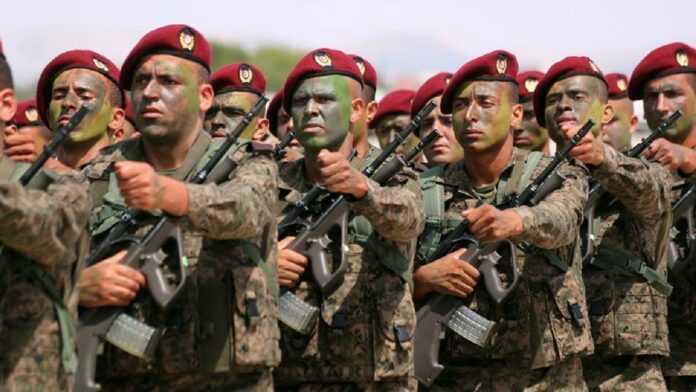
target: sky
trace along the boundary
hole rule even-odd
[[[62,2],[34,1],[6,2],[0,37],[19,86],[34,84],[43,67],[57,54],[70,49],[92,49],[105,55],[119,65],[140,37],[150,30],[169,23],[188,23],[210,38],[239,43],[248,49],[263,44],[279,44],[303,50],[321,47],[332,47],[362,55],[374,64],[385,84],[413,83],[440,71],[454,71],[466,61],[495,49],[505,49],[517,55],[521,70],[544,69],[567,55],[588,55],[605,72],[630,72],[645,54],[663,44],[679,40],[696,46],[696,1],[681,0],[665,2],[592,0],[566,1],[529,0],[516,2],[488,0],[475,3],[470,1],[356,0],[345,2],[308,0],[202,1],[171,0],[167,1],[127,0],[108,2],[79,0]]]

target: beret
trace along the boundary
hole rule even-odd
[[[516,78],[518,70],[518,63],[516,58],[512,53],[502,50],[496,50],[491,52],[470,61],[461,66],[454,74],[443,94],[441,102],[441,112],[447,114],[451,113],[454,96],[457,90],[464,82],[475,80],[498,81],[506,81],[516,83]]]
[[[685,73],[696,73],[696,50],[685,43],[675,42],[656,48],[643,58],[633,71],[630,80],[628,87],[628,95],[633,100],[639,100],[643,98],[643,93],[644,85],[651,80],[672,74]]]
[[[608,85],[608,95],[610,99],[620,99],[628,97],[628,77],[621,73],[610,73],[605,75],[605,78]]]
[[[193,28],[189,26],[181,24],[174,24],[161,27],[151,31],[141,38],[125,59],[121,69],[121,76],[120,81],[122,88],[129,90],[131,86],[133,76],[137,68],[145,57],[155,54],[167,54],[187,59],[199,63],[209,71],[211,59],[211,49],[208,42],[202,34]]]
[[[281,90],[274,95],[269,104],[267,110],[267,117],[269,121],[269,125],[270,131],[273,135],[277,136],[277,122],[281,108],[283,95]]]
[[[380,121],[386,116],[392,114],[410,114],[415,91],[403,89],[401,90],[395,90],[385,95],[379,102],[376,115],[369,124],[370,128],[375,128]]]
[[[519,98],[521,102],[532,100],[534,92],[540,82],[544,76],[544,73],[539,71],[526,71],[518,74],[516,79],[518,84]]]
[[[210,81],[216,95],[228,92],[237,91],[251,92],[260,96],[264,95],[266,87],[266,80],[262,71],[257,67],[251,64],[245,63],[236,63],[222,67],[212,74]]]
[[[114,63],[104,56],[96,52],[89,50],[71,50],[58,55],[54,59],[49,62],[42,72],[37,83],[36,102],[39,115],[44,123],[48,124],[47,112],[50,104],[53,85],[54,80],[63,72],[67,70],[79,68],[86,69],[99,73],[114,83],[119,90],[123,100],[125,96],[123,90],[119,86],[119,70]]]
[[[351,56],[354,60],[359,69],[362,76],[363,82],[374,89],[378,88],[377,87],[377,74],[375,69],[372,64],[360,56],[353,54],[349,56]]]
[[[573,76],[584,75],[596,77],[606,85],[607,83],[602,72],[590,58],[582,56],[569,56],[557,62],[550,67],[538,85],[534,93],[534,108],[537,121],[543,128],[545,125],[545,105],[547,93],[556,82]]]
[[[311,51],[302,57],[289,74],[284,85],[283,90],[284,95],[282,104],[288,114],[291,110],[292,95],[301,82],[312,77],[328,75],[343,75],[351,78],[363,85],[363,80],[359,69],[352,57],[339,50],[325,48],[322,48]]]
[[[433,98],[442,94],[450,81],[452,74],[447,72],[441,72],[431,77],[424,82],[415,93],[410,111],[412,116],[414,116]]]
[[[42,123],[39,118],[35,99],[31,99],[29,100],[22,101],[17,104],[17,110],[13,119],[13,123],[19,128],[26,126],[32,126],[41,125]]]

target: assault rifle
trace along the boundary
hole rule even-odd
[[[188,272],[188,262],[182,250],[182,236],[177,217],[162,215],[142,238],[125,234],[138,228],[140,223],[134,218],[139,212],[129,208],[115,228],[116,234],[121,234],[121,238],[110,235],[88,259],[98,261],[116,253],[119,249],[127,249],[127,253],[122,263],[138,270],[146,276],[150,295],[161,308],[165,309],[174,301],[184,288]],[[76,392],[97,391],[101,389],[94,379],[99,345],[105,340],[133,355],[149,360],[152,355],[163,332],[137,320],[126,313],[125,308],[117,307],[103,307],[83,310],[80,315],[80,324],[77,335],[77,343],[79,359],[75,385]],[[234,164],[228,164],[226,158],[230,149],[235,143],[242,132],[266,104],[267,98],[261,97],[230,134],[200,171],[193,176],[191,183],[199,184],[223,181],[234,168]]]
[[[429,387],[444,369],[443,365],[439,363],[440,340],[444,338],[446,326],[468,340],[482,347],[487,345],[495,324],[468,308],[464,299],[455,296],[442,294],[433,294],[417,312],[417,323],[414,341],[415,347],[414,360],[416,378]],[[442,240],[427,262],[432,262],[466,246],[467,250],[461,258],[471,263],[478,268],[483,278],[485,288],[491,297],[497,304],[501,304],[512,292],[519,282],[520,274],[515,263],[515,246],[509,239],[490,244],[482,244],[469,232],[469,222],[464,220]],[[568,158],[570,151],[593,127],[594,123],[590,119],[556,154],[551,163],[545,167],[541,174],[518,195],[512,195],[496,208],[505,209],[526,205],[535,205],[561,185],[563,180],[559,175],[557,169]],[[505,288],[498,269],[501,260],[507,261],[512,281]]]

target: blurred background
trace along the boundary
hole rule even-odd
[[[265,73],[269,83],[269,95],[281,86],[288,71],[304,52],[321,46],[332,47],[363,56],[377,68],[379,79],[378,98],[393,88],[417,88],[424,79],[439,71],[454,71],[466,61],[494,49],[506,49],[517,55],[521,70],[536,69],[543,71],[552,63],[568,55],[588,55],[605,72],[622,72],[629,75],[633,68],[649,50],[672,41],[682,41],[696,46],[696,1],[681,0],[664,2],[583,0],[574,2],[538,0],[434,1],[399,0],[303,1],[262,0],[202,1],[173,0],[165,1],[121,0],[114,2],[78,0],[59,2],[4,2],[5,20],[0,31],[6,55],[13,69],[19,100],[33,96],[35,84],[42,69],[53,57],[63,51],[78,48],[92,49],[105,55],[119,65],[140,37],[153,28],[172,23],[187,23],[200,30],[212,42],[214,67],[242,60],[257,64]],[[642,122],[642,105],[636,104],[637,113]]]

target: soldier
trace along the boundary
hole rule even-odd
[[[675,42],[660,47],[650,52],[635,68],[631,76],[628,88],[629,97],[633,100],[643,100],[644,113],[649,127],[653,129],[662,121],[677,110],[682,111],[682,117],[666,133],[664,139],[658,139],[651,145],[646,154],[646,158],[659,162],[673,172],[676,186],[681,186],[684,182],[693,183],[693,174],[696,170],[696,96],[696,50],[684,43]],[[696,303],[694,264],[690,262],[683,271],[670,271],[669,278],[674,287],[668,303],[669,344],[672,355],[663,362],[663,372],[669,389],[677,391],[692,391],[696,381],[696,333],[693,328],[696,318],[693,310]],[[674,202],[681,194],[676,190],[672,195]]]
[[[32,163],[42,151],[43,147],[51,138],[51,132],[43,123],[39,118],[35,100],[31,99],[17,103],[17,111],[13,119],[8,125],[5,130],[5,155],[18,162]]]
[[[137,43],[123,63],[120,85],[130,90],[139,138],[129,139],[108,148],[85,169],[98,205],[93,211],[91,225],[93,240],[98,241],[113,225],[114,219],[126,206],[146,211],[162,211],[181,218],[183,252],[186,257],[189,277],[185,290],[170,307],[161,311],[148,295],[137,295],[147,285],[141,272],[119,263],[126,253],[122,251],[86,269],[80,280],[81,289],[80,304],[85,307],[128,306],[135,316],[164,331],[152,361],[148,363],[107,344],[100,368],[104,390],[125,391],[273,390],[271,368],[279,362],[278,331],[277,327],[276,228],[272,207],[276,200],[276,166],[264,145],[245,143],[229,153],[238,166],[221,184],[196,185],[185,182],[203,165],[219,145],[203,129],[205,113],[213,103],[213,89],[209,82],[210,46],[197,30],[185,25],[168,25],[149,32]]]
[[[115,133],[115,137],[116,141],[120,141],[126,139],[137,136],[137,131],[135,128],[135,121],[132,106],[128,93],[124,94],[125,102],[125,119],[122,123],[121,129]]]
[[[293,391],[395,391],[414,390],[417,386],[412,376],[412,335],[415,325],[415,317],[409,284],[413,241],[422,228],[421,194],[412,172],[403,171],[385,185],[380,185],[361,174],[359,170],[375,158],[370,149],[364,159],[347,160],[355,145],[352,129],[365,110],[361,92],[362,78],[359,70],[352,58],[337,50],[323,48],[315,50],[304,56],[292,70],[285,84],[283,104],[287,112],[291,113],[298,138],[305,151],[305,158],[281,167],[281,176],[295,191],[293,196],[295,200],[315,184],[321,185],[331,192],[349,195],[350,203],[349,242],[346,249],[348,269],[340,286],[333,292],[323,294],[308,274],[304,274],[309,261],[305,256],[286,248],[293,237],[282,239],[279,245],[279,278],[281,286],[293,290],[299,298],[320,309],[320,315],[308,333],[282,327],[283,361],[275,373],[278,387]]]
[[[71,134],[68,141],[57,151],[56,159],[48,166],[56,170],[79,170],[98,155],[99,150],[109,145],[116,140],[115,134],[122,126],[124,119],[124,92],[118,87],[119,70],[110,60],[98,53],[87,50],[72,50],[58,55],[42,71],[37,87],[37,108],[40,118],[52,130],[68,122],[70,115],[65,113],[75,112],[80,104],[87,103],[95,107]]]
[[[276,93],[268,106],[267,112],[267,116],[269,123],[269,128],[270,132],[273,137],[273,143],[278,143],[285,139],[290,132],[294,130],[292,119],[285,111],[282,106],[282,91]],[[295,136],[289,143],[281,160],[285,162],[292,162],[302,157],[302,148]]]
[[[545,154],[549,155],[549,137],[547,129],[539,125],[534,113],[533,100],[534,92],[540,80],[543,78],[544,74],[539,71],[527,71],[520,73],[517,77],[520,104],[523,106],[523,117],[520,127],[514,130],[514,145],[519,148],[535,151],[541,151]]]
[[[364,159],[370,149],[371,151],[369,140],[369,131],[368,126],[376,115],[378,108],[378,104],[375,99],[377,84],[378,82],[376,70],[372,64],[364,58],[358,55],[353,54],[348,56],[353,58],[361,74],[363,82],[362,93],[362,98],[364,102],[365,108],[360,119],[353,126],[352,132],[354,136],[354,145],[356,152],[356,156],[361,159]]]
[[[213,106],[207,111],[204,127],[214,138],[224,138],[240,122],[244,115],[250,110],[260,97],[264,95],[266,87],[266,81],[262,71],[252,64],[244,63],[237,63],[224,66],[212,74],[210,82],[213,87],[215,95]],[[269,122],[265,115],[265,110],[257,116],[241,134],[240,139],[246,140],[257,139],[259,135],[266,135]]]
[[[413,99],[411,109],[411,116],[415,116],[427,103],[433,102],[438,106],[423,120],[416,136],[421,139],[423,138],[435,128],[441,136],[434,143],[424,150],[424,154],[427,160],[427,167],[432,167],[458,161],[463,158],[463,150],[456,138],[452,129],[452,119],[451,114],[443,114],[440,107],[441,96],[450,80],[452,76],[452,73],[441,72],[426,80],[423,84],[416,92]]]
[[[596,125],[588,136],[593,141],[583,153],[574,156],[589,167],[593,179],[619,201],[613,205],[603,202],[597,206],[592,225],[592,236],[587,240],[592,242],[594,251],[583,270],[596,355],[584,359],[585,378],[590,390],[605,391],[667,391],[661,369],[661,358],[669,355],[666,313],[667,299],[670,291],[666,275],[667,270],[666,249],[671,221],[671,208],[669,196],[672,181],[669,172],[656,163],[650,163],[644,159],[630,158],[620,152],[627,147],[625,143],[615,147],[600,140],[602,130],[615,116],[614,108],[608,101],[608,86],[602,73],[588,57],[568,57],[551,66],[538,86],[534,104],[538,123],[548,129],[555,141],[592,119]],[[624,128],[620,138],[630,140],[628,129]]]
[[[370,128],[374,130],[381,148],[383,148],[387,145],[394,139],[394,135],[400,133],[407,127],[411,120],[411,107],[413,99],[415,95],[415,91],[411,90],[395,90],[385,95],[379,103],[377,112],[369,124]],[[401,154],[409,150],[419,142],[418,137],[412,134],[408,136],[406,140],[396,151],[397,154]]]
[[[28,165],[15,163],[4,154],[4,133],[0,132],[0,242],[0,346],[2,350],[0,357],[0,391],[21,391],[36,390],[71,391],[70,375],[75,371],[74,322],[76,310],[76,294],[72,277],[77,272],[75,264],[80,252],[80,237],[84,232],[90,205],[86,184],[77,182],[69,178],[60,178],[50,175],[51,183],[45,190],[25,188],[16,181]],[[16,107],[10,69],[3,55],[0,59],[0,130],[13,118]]]
[[[464,218],[469,222],[471,234],[484,244],[509,239],[516,245],[516,265],[522,275],[519,285],[502,305],[497,305],[483,288],[473,291],[480,274],[467,260],[460,259],[466,249],[458,250],[428,264],[417,265],[414,273],[415,297],[419,301],[428,299],[427,295],[434,292],[471,299],[470,308],[498,324],[489,344],[482,348],[448,330],[439,355],[446,368],[428,391],[585,391],[580,356],[593,350],[584,295],[580,259],[577,254],[579,226],[587,191],[587,172],[575,164],[564,164],[559,171],[565,182],[536,205],[499,210],[493,204],[501,203],[507,196],[524,188],[551,161],[540,153],[514,148],[512,131],[522,121],[523,109],[519,103],[516,78],[518,66],[515,56],[503,50],[496,50],[464,64],[453,76],[442,97],[441,111],[452,115],[455,135],[464,149],[464,159],[448,166],[443,176],[444,183],[451,185],[444,195],[441,238]],[[585,139],[576,148],[586,147]],[[504,274],[503,281],[510,278]]]
[[[628,78],[624,75],[620,73],[610,73],[605,76],[608,87],[609,104],[614,109],[614,116],[607,124],[603,124],[602,129],[602,138],[604,142],[609,144],[618,151],[624,151],[629,149],[631,145],[631,137],[637,127],[638,119],[634,112],[633,102],[628,97]]]

